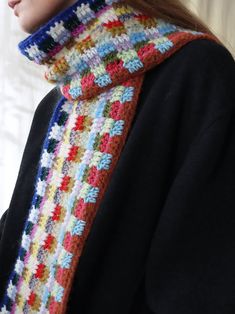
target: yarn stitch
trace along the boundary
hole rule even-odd
[[[32,61],[46,66],[45,78],[60,88],[62,96],[53,113],[42,148],[33,198],[23,230],[17,258],[6,287],[5,294],[0,307],[0,313],[65,313],[75,271],[79,266],[79,260],[98,209],[130,132],[145,72],[158,65],[191,40],[199,38],[216,39],[211,35],[186,29],[146,15],[118,0],[80,0],[56,16],[19,44],[20,51]]]

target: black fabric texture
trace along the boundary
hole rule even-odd
[[[134,119],[124,147],[99,208],[88,237],[76,271],[68,305],[67,313],[96,314],[234,314],[235,310],[235,133],[235,62],[230,52],[222,46],[206,39],[198,39],[188,43],[159,65],[146,73]],[[30,207],[41,148],[53,110],[61,94],[54,88],[42,101],[36,110],[9,208],[2,217],[0,225],[0,299],[3,295],[7,280],[14,264],[24,223]]]

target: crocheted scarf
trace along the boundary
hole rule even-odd
[[[32,61],[46,66],[45,78],[50,82],[54,83],[60,88],[62,96],[54,110],[42,148],[36,181],[34,194],[20,239],[18,255],[9,278],[1,306],[1,313],[65,313],[75,271],[79,264],[79,260],[96,214],[131,128],[145,72],[161,63],[188,42],[198,38],[206,38],[217,41],[211,35],[186,29],[146,15],[120,1],[110,0],[80,0],[56,16],[19,44],[20,51]]]

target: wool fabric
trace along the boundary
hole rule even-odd
[[[212,35],[183,28],[146,15],[121,1],[109,0],[93,0],[83,1],[79,0],[75,4],[56,16],[19,44],[20,51],[31,60],[46,67],[45,78],[59,87],[63,96],[59,101],[54,111],[42,149],[35,187],[35,191],[24,228],[17,259],[8,282],[6,291],[1,304],[1,313],[65,313],[75,271],[93,221],[128,136],[134,116],[145,72],[161,63],[188,42],[198,38],[205,38],[217,41]]]

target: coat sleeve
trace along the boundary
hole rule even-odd
[[[218,93],[214,90],[213,95],[209,89],[204,95],[204,100],[200,98],[202,107],[213,102],[215,97],[224,106],[224,110],[203,129],[185,149],[183,157],[173,179],[154,231],[147,259],[145,271],[145,288],[147,303],[151,313],[158,314],[230,314],[235,313],[235,120],[234,99],[229,98],[226,90],[231,94],[230,81],[227,85],[226,74],[220,83],[225,85]],[[191,105],[189,97],[188,105]]]
[[[3,214],[0,219],[0,242],[2,237],[2,236],[5,222],[8,211],[7,209]]]

